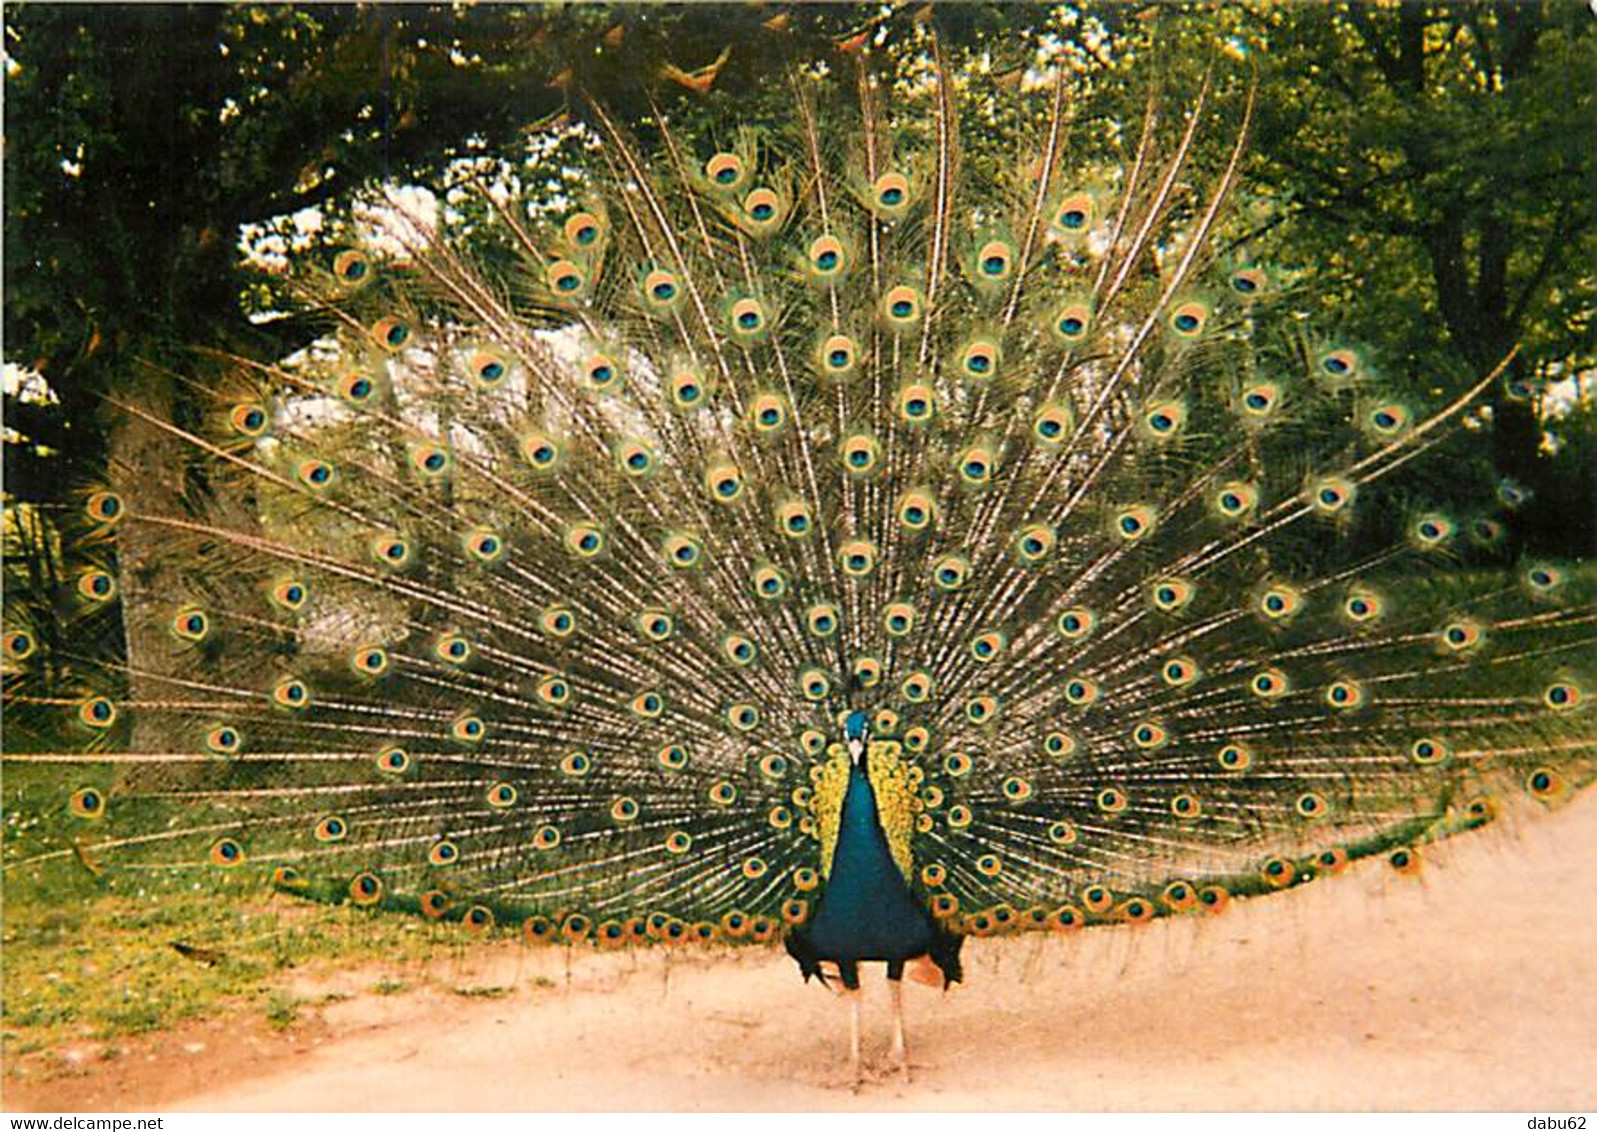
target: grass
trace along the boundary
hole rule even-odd
[[[142,870],[98,875],[73,853],[31,864],[19,863],[61,846],[51,840],[63,825],[56,816],[64,795],[61,769],[13,765],[4,776],[4,913],[0,947],[0,1022],[5,1060],[85,1040],[110,1043],[224,1011],[255,1011],[277,1028],[292,1025],[303,1003],[281,988],[292,971],[418,963],[459,948],[459,930],[401,916],[366,914],[351,907],[316,904],[266,890],[258,879],[206,870]],[[397,994],[410,984],[384,977],[378,993]],[[186,958],[173,944],[193,949]]]

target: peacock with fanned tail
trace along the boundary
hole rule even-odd
[[[64,849],[93,870],[256,870],[284,891],[574,945],[785,944],[806,979],[855,990],[861,962],[884,962],[895,994],[894,1052],[907,1070],[897,989],[905,973],[957,982],[963,938],[1221,912],[1231,900],[1295,887],[1377,854],[1412,872],[1428,842],[1484,825],[1521,798],[1555,803],[1589,781],[1597,745],[1588,708],[1597,616],[1579,568],[1541,560],[1461,571],[1459,555],[1499,540],[1514,485],[1470,515],[1429,506],[1419,472],[1483,426],[1477,403],[1501,371],[1431,406],[1394,396],[1356,345],[1303,332],[1281,270],[1252,259],[1236,233],[1249,99],[1216,111],[1206,87],[1173,126],[1151,111],[1120,169],[1071,167],[1069,83],[959,88],[932,39],[911,114],[896,120],[858,42],[826,73],[792,72],[790,123],[698,135],[657,114],[645,145],[598,100],[572,92],[604,167],[585,197],[552,221],[495,191],[481,196],[517,256],[478,265],[401,199],[387,206],[382,251],[355,245],[294,277],[331,326],[327,349],[292,364],[234,363],[205,420],[174,421],[131,394],[110,407],[175,446],[203,476],[175,471],[166,504],[112,481],[86,487],[71,579],[6,604],[7,723],[75,736],[70,748],[7,756],[71,768]],[[961,104],[1007,100],[1040,122],[1013,164],[995,173],[963,158]],[[1195,170],[1196,133],[1226,118],[1236,139],[1218,169]],[[170,585],[123,600],[129,546]],[[161,644],[128,662],[118,655],[121,624]],[[844,102],[855,128],[833,141]]]

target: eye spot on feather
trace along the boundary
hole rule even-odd
[[[1432,513],[1418,517],[1410,527],[1410,541],[1419,549],[1426,550],[1441,546],[1451,538],[1456,529],[1451,520],[1444,516]]]
[[[1368,407],[1365,411],[1362,419],[1365,427],[1369,434],[1378,439],[1392,439],[1403,435],[1408,431],[1412,419],[1408,410],[1398,402],[1381,402]]]
[[[657,269],[646,273],[641,284],[641,293],[645,309],[651,313],[661,315],[668,313],[676,308],[681,297],[682,289],[677,277],[669,272]]]
[[[1331,847],[1316,854],[1313,859],[1313,866],[1318,873],[1325,875],[1335,875],[1345,870],[1349,862],[1348,852],[1340,847]]]
[[[629,705],[632,714],[641,719],[657,719],[663,714],[665,707],[664,697],[660,693],[653,691],[643,691],[634,696]]]
[[[907,285],[898,285],[888,290],[880,302],[880,319],[885,328],[892,332],[903,332],[912,328],[917,322],[921,313],[921,298],[918,290]]]
[[[403,348],[411,337],[411,330],[407,322],[399,317],[389,316],[379,320],[371,327],[370,336],[377,345],[388,352],[396,352]]]
[[[1152,603],[1156,609],[1163,613],[1170,614],[1179,612],[1191,604],[1197,593],[1197,587],[1191,582],[1182,578],[1168,578],[1155,581],[1148,591]]]
[[[126,511],[120,496],[111,491],[99,490],[90,494],[85,504],[85,512],[89,519],[97,524],[109,526],[118,522]]]
[[[965,712],[967,720],[973,724],[980,726],[991,723],[999,717],[1001,705],[997,697],[989,695],[980,695],[967,700]]]
[[[967,487],[976,488],[984,488],[991,484],[996,459],[992,450],[985,445],[971,445],[958,455],[955,461],[961,483]]]
[[[15,630],[4,634],[4,654],[8,659],[20,661],[28,658],[33,655],[37,648],[37,643],[32,633],[25,630]]]
[[[1086,677],[1072,677],[1063,684],[1064,697],[1069,704],[1075,707],[1087,707],[1096,702],[1100,695],[1100,687],[1096,681]]]
[[[599,394],[606,394],[616,392],[622,382],[623,372],[619,364],[610,355],[600,353],[591,355],[584,360],[582,367],[582,373],[590,391]]]
[[[558,675],[551,675],[540,680],[536,687],[536,694],[541,702],[548,706],[557,708],[566,706],[571,700],[571,685],[565,677]]]
[[[1250,515],[1256,510],[1259,498],[1257,489],[1251,484],[1239,481],[1234,481],[1223,485],[1213,496],[1213,509],[1221,518],[1229,520],[1241,519]]]
[[[1312,820],[1324,817],[1329,811],[1329,806],[1326,800],[1322,795],[1312,792],[1306,792],[1298,797],[1294,804],[1294,809],[1299,817]]]
[[[454,842],[447,840],[440,840],[430,847],[428,853],[428,864],[436,868],[447,867],[456,863],[459,859],[460,854],[457,846]]]
[[[107,809],[105,793],[95,787],[84,787],[73,791],[68,800],[68,811],[73,817],[83,820],[98,820],[104,817]]]
[[[968,582],[970,575],[970,565],[968,559],[960,555],[946,555],[934,564],[933,571],[934,582],[939,589],[950,592],[959,590]]]
[[[1114,906],[1114,894],[1107,886],[1100,884],[1092,884],[1083,889],[1081,896],[1082,903],[1087,911],[1095,915],[1102,915],[1106,913]]]
[[[224,837],[212,843],[209,852],[209,858],[212,864],[226,868],[236,867],[244,862],[245,856],[243,849],[235,839]]]
[[[1057,342],[1067,348],[1076,346],[1085,341],[1092,324],[1092,310],[1085,303],[1069,302],[1057,310],[1050,321],[1050,331]]]
[[[491,390],[496,385],[504,380],[510,369],[498,354],[491,354],[484,350],[480,350],[471,355],[471,361],[465,365],[474,381],[487,390]]]
[[[1533,798],[1545,802],[1556,798],[1564,792],[1564,778],[1557,772],[1547,767],[1540,767],[1532,771],[1526,778],[1526,788]]]
[[[408,771],[411,765],[411,759],[407,752],[396,746],[386,746],[375,757],[374,762],[378,771],[388,775],[401,775]]]
[[[1353,711],[1362,708],[1367,702],[1367,695],[1362,684],[1351,679],[1342,679],[1333,682],[1325,688],[1324,697],[1326,704],[1333,709],[1344,711]]]
[[[333,466],[327,462],[319,459],[312,458],[300,461],[295,472],[299,482],[312,491],[322,491],[336,482],[336,472]]]
[[[1156,402],[1146,408],[1142,414],[1141,421],[1145,436],[1157,441],[1169,440],[1178,436],[1184,429],[1187,419],[1187,410],[1185,405],[1178,401],[1166,400]]]
[[[995,240],[986,241],[976,252],[973,261],[975,278],[978,284],[989,285],[1006,281],[1010,275],[1013,264],[1014,251],[1009,244],[1002,240]]]
[[[890,171],[880,175],[871,185],[870,199],[876,213],[884,219],[891,219],[901,215],[906,211],[911,199],[911,188],[908,178],[896,171]]]
[[[1161,901],[1173,912],[1185,912],[1197,904],[1197,894],[1192,885],[1185,881],[1170,882],[1161,892]]]
[[[472,714],[457,716],[452,722],[450,728],[450,737],[458,743],[469,745],[480,743],[486,737],[486,725],[480,717]]]
[[[845,575],[853,579],[863,578],[871,574],[877,563],[877,551],[874,544],[866,540],[850,540],[841,545],[838,552],[839,563]]]
[[[246,403],[235,406],[229,414],[229,423],[235,433],[247,439],[256,439],[266,434],[270,419],[263,407],[254,403]]]
[[[845,273],[849,265],[847,251],[841,241],[830,235],[824,235],[812,241],[808,249],[808,263],[815,277],[825,280],[830,280],[838,277]]]
[[[1231,742],[1223,745],[1216,754],[1216,758],[1221,768],[1229,772],[1238,773],[1245,771],[1251,767],[1253,762],[1253,754],[1246,745],[1236,742]]]
[[[351,668],[357,675],[374,679],[385,675],[389,670],[391,663],[390,657],[386,650],[372,646],[359,648],[352,654],[350,662]]]
[[[1069,904],[1056,907],[1048,916],[1048,926],[1050,930],[1063,934],[1075,932],[1084,926],[1085,918],[1079,909]]]
[[[1257,424],[1266,422],[1275,416],[1282,402],[1282,388],[1274,382],[1258,382],[1243,389],[1237,403],[1245,422]]]
[[[1075,191],[1064,197],[1050,213],[1050,229],[1055,238],[1076,237],[1090,228],[1094,221],[1095,207],[1093,197],[1085,191]]]
[[[1078,641],[1090,636],[1096,627],[1097,619],[1093,611],[1084,607],[1073,607],[1062,612],[1056,620],[1056,628],[1059,634],[1067,640]]]
[[[1065,731],[1051,731],[1045,735],[1042,745],[1044,754],[1051,759],[1058,760],[1067,759],[1076,754],[1079,749],[1079,742],[1075,736]]]
[[[1361,376],[1362,362],[1357,352],[1347,348],[1336,348],[1321,352],[1316,366],[1321,377],[1334,384],[1346,383]]]
[[[582,211],[568,217],[562,228],[564,236],[570,244],[579,249],[590,249],[599,243],[605,231],[604,221],[592,212]]]
[[[280,679],[273,687],[271,697],[274,704],[280,708],[290,710],[302,710],[311,704],[311,694],[308,686],[301,680],[291,677]]]
[[[224,756],[232,755],[242,749],[242,735],[236,728],[226,725],[218,725],[208,729],[205,738],[206,747],[211,753]]]
[[[664,842],[664,847],[669,854],[680,855],[685,853],[692,847],[692,838],[688,833],[679,830],[668,833]]]
[[[1244,267],[1233,271],[1229,281],[1232,292],[1246,300],[1256,299],[1266,290],[1268,279],[1263,269],[1256,267]]]
[[[381,566],[394,571],[402,570],[410,564],[412,557],[412,548],[408,539],[397,535],[380,535],[372,540],[370,547],[373,559]]]
[[[741,188],[748,174],[747,165],[741,157],[732,152],[718,152],[705,163],[704,173],[709,182],[717,189],[731,192]]]
[[[1010,776],[1003,781],[1001,788],[1005,799],[1013,804],[1029,800],[1033,794],[1033,787],[1028,779],[1018,776]]]
[[[845,468],[850,475],[857,477],[864,477],[875,471],[880,459],[880,446],[873,436],[862,433],[857,433],[845,439],[839,452]]]
[[[907,425],[923,424],[933,419],[936,409],[935,393],[931,386],[923,383],[911,383],[900,390],[897,402],[899,419]]]
[[[335,256],[333,262],[333,274],[348,288],[367,282],[372,273],[370,262],[366,256],[358,250],[347,249]]]
[[[1186,300],[1173,306],[1168,316],[1168,326],[1178,338],[1189,340],[1195,339],[1202,335],[1212,312],[1208,304],[1197,300]]]
[[[105,570],[91,568],[80,575],[76,588],[80,596],[97,603],[108,602],[116,596],[118,588],[115,578]]]
[[[1111,532],[1123,542],[1132,543],[1140,541],[1152,533],[1156,525],[1155,511],[1146,504],[1135,504],[1118,509],[1111,518]]]
[[[1356,486],[1348,479],[1338,476],[1332,476],[1311,481],[1306,493],[1311,507],[1316,513],[1325,516],[1336,515],[1348,509],[1354,501],[1356,494]]]
[[[1257,697],[1268,700],[1277,699],[1287,694],[1290,690],[1290,682],[1284,672],[1274,667],[1257,672],[1249,682],[1249,689]]]
[[[817,366],[824,375],[839,380],[852,376],[858,363],[859,348],[854,339],[846,335],[832,335],[822,341],[816,352]]]
[[[1129,801],[1125,793],[1114,787],[1106,787],[1098,792],[1095,799],[1097,807],[1101,812],[1107,815],[1113,815],[1122,813],[1129,807]]]
[[[988,380],[997,374],[1001,366],[1002,354],[999,344],[991,339],[979,338],[967,343],[959,355],[959,367],[961,372],[969,378],[979,381]]]
[[[486,565],[491,565],[503,559],[505,552],[505,541],[497,532],[483,528],[477,528],[467,532],[462,540],[462,545],[468,555],[475,560]]]
[[[1281,857],[1271,857],[1262,865],[1261,874],[1266,884],[1277,889],[1288,887],[1296,881],[1296,869],[1291,861]]]
[[[785,573],[772,564],[766,563],[758,566],[753,573],[752,578],[755,595],[765,601],[778,601],[785,597],[788,591],[788,582]]]
[[[748,733],[758,726],[760,719],[760,713],[757,707],[750,703],[740,702],[732,705],[727,709],[726,716],[727,721],[734,730],[743,733]]]
[[[1572,712],[1583,704],[1584,696],[1581,688],[1570,680],[1559,680],[1549,685],[1545,690],[1542,697],[1544,705],[1556,712]]]
[[[768,317],[765,306],[758,300],[753,298],[744,298],[736,301],[731,305],[729,312],[729,332],[735,339],[745,342],[752,342],[762,336],[768,325]]]
[[[1013,544],[1016,557],[1021,564],[1027,566],[1035,566],[1047,559],[1056,547],[1057,537],[1053,528],[1046,524],[1031,524],[1017,533]]]
[[[196,643],[205,639],[209,632],[211,622],[202,609],[190,606],[178,610],[171,620],[171,633],[180,640],[191,643]]]
[[[883,616],[883,629],[890,637],[905,637],[915,628],[916,616],[914,607],[905,602],[896,602],[886,605]]]
[[[799,688],[801,696],[812,703],[825,700],[831,693],[831,681],[824,671],[816,668],[809,668],[801,673],[799,679]]]
[[[1157,750],[1170,745],[1171,735],[1162,724],[1144,719],[1142,723],[1135,723],[1131,729],[1131,741],[1142,750]]]
[[[1124,923],[1135,924],[1146,923],[1157,916],[1157,908],[1152,902],[1138,897],[1132,897],[1119,905],[1114,912],[1114,917]]]
[[[375,400],[378,389],[376,381],[365,373],[355,372],[342,375],[337,382],[337,392],[341,399],[352,406],[363,407]]]
[[[1422,861],[1418,850],[1412,847],[1402,847],[1391,852],[1388,857],[1388,862],[1393,869],[1401,875],[1410,876],[1417,875],[1421,869]]]
[[[930,673],[923,671],[916,671],[905,677],[900,686],[901,693],[905,701],[911,704],[925,703],[935,691],[935,683]],[[951,759],[966,757],[962,755],[949,757]],[[950,774],[957,773],[950,767]]]
[[[969,644],[969,653],[975,661],[982,664],[988,664],[1002,657],[1007,647],[1007,638],[999,631],[986,631],[976,636]]]
[[[1166,685],[1172,687],[1185,687],[1197,682],[1201,671],[1195,661],[1188,657],[1176,657],[1165,661],[1160,668],[1160,677]]]

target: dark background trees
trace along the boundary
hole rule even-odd
[[[1517,536],[1542,551],[1582,556],[1597,551],[1597,478],[1590,382],[1597,231],[1591,126],[1597,115],[1597,24],[1580,4],[1488,2],[1311,7],[947,6],[928,13],[862,6],[569,7],[20,5],[6,9],[5,361],[45,377],[59,404],[6,392],[5,486],[10,500],[52,506],[110,461],[151,460],[150,438],[117,433],[101,398],[134,387],[182,419],[190,392],[170,375],[199,373],[197,346],[275,360],[313,341],[321,325],[295,313],[241,249],[241,232],[283,229],[292,213],[316,207],[327,219],[315,239],[337,242],[358,194],[378,183],[434,182],[462,156],[524,164],[528,127],[565,112],[572,78],[600,92],[623,120],[646,132],[655,97],[677,114],[783,116],[783,90],[767,77],[789,61],[833,56],[832,42],[879,19],[932,18],[963,60],[988,54],[992,70],[1023,66],[1040,41],[1082,59],[1103,114],[1140,114],[1127,60],[1178,79],[1207,69],[1222,47],[1245,61],[1231,80],[1259,83],[1249,175],[1279,203],[1260,239],[1301,277],[1327,323],[1370,345],[1386,379],[1428,394],[1461,389],[1519,345],[1511,383],[1493,394],[1492,468],[1533,490],[1533,502],[1514,517]],[[708,99],[655,78],[665,61],[690,71],[712,63],[733,47]],[[1570,404],[1568,379],[1584,371],[1586,400]],[[1557,415],[1542,391],[1562,379]]]

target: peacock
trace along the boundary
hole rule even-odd
[[[1427,404],[1400,393],[1356,341],[1304,318],[1313,277],[1254,251],[1262,200],[1241,182],[1255,95],[1206,83],[1122,131],[1123,162],[1084,162],[1069,76],[957,73],[924,20],[917,68],[888,81],[868,33],[840,42],[828,62],[768,76],[789,117],[752,122],[714,91],[717,67],[654,76],[704,113],[625,120],[566,73],[570,111],[545,129],[581,131],[593,156],[589,177],[555,209],[476,176],[460,183],[499,242],[464,241],[412,194],[379,201],[374,234],[286,268],[285,285],[327,331],[317,348],[284,360],[225,359],[200,375],[167,374],[200,409],[181,414],[134,382],[106,404],[155,461],[86,480],[60,534],[65,577],[11,588],[3,637],[8,728],[49,738],[6,757],[61,770],[59,856],[100,874],[240,872],[289,894],[573,947],[782,946],[811,979],[850,1001],[850,1072],[859,1081],[861,964],[884,964],[893,999],[892,1058],[908,1074],[900,981],[959,982],[964,939],[1218,914],[1231,902],[1331,878],[1364,857],[1413,873],[1429,844],[1521,808],[1559,803],[1591,780],[1597,743],[1589,709],[1597,616],[1580,566],[1505,552],[1520,487],[1506,482],[1465,513],[1438,501],[1449,464],[1491,426],[1482,402],[1510,373],[1509,361]],[[1021,121],[1019,152],[994,161],[990,124]],[[1227,130],[1220,161],[1198,160],[1199,130]]]

